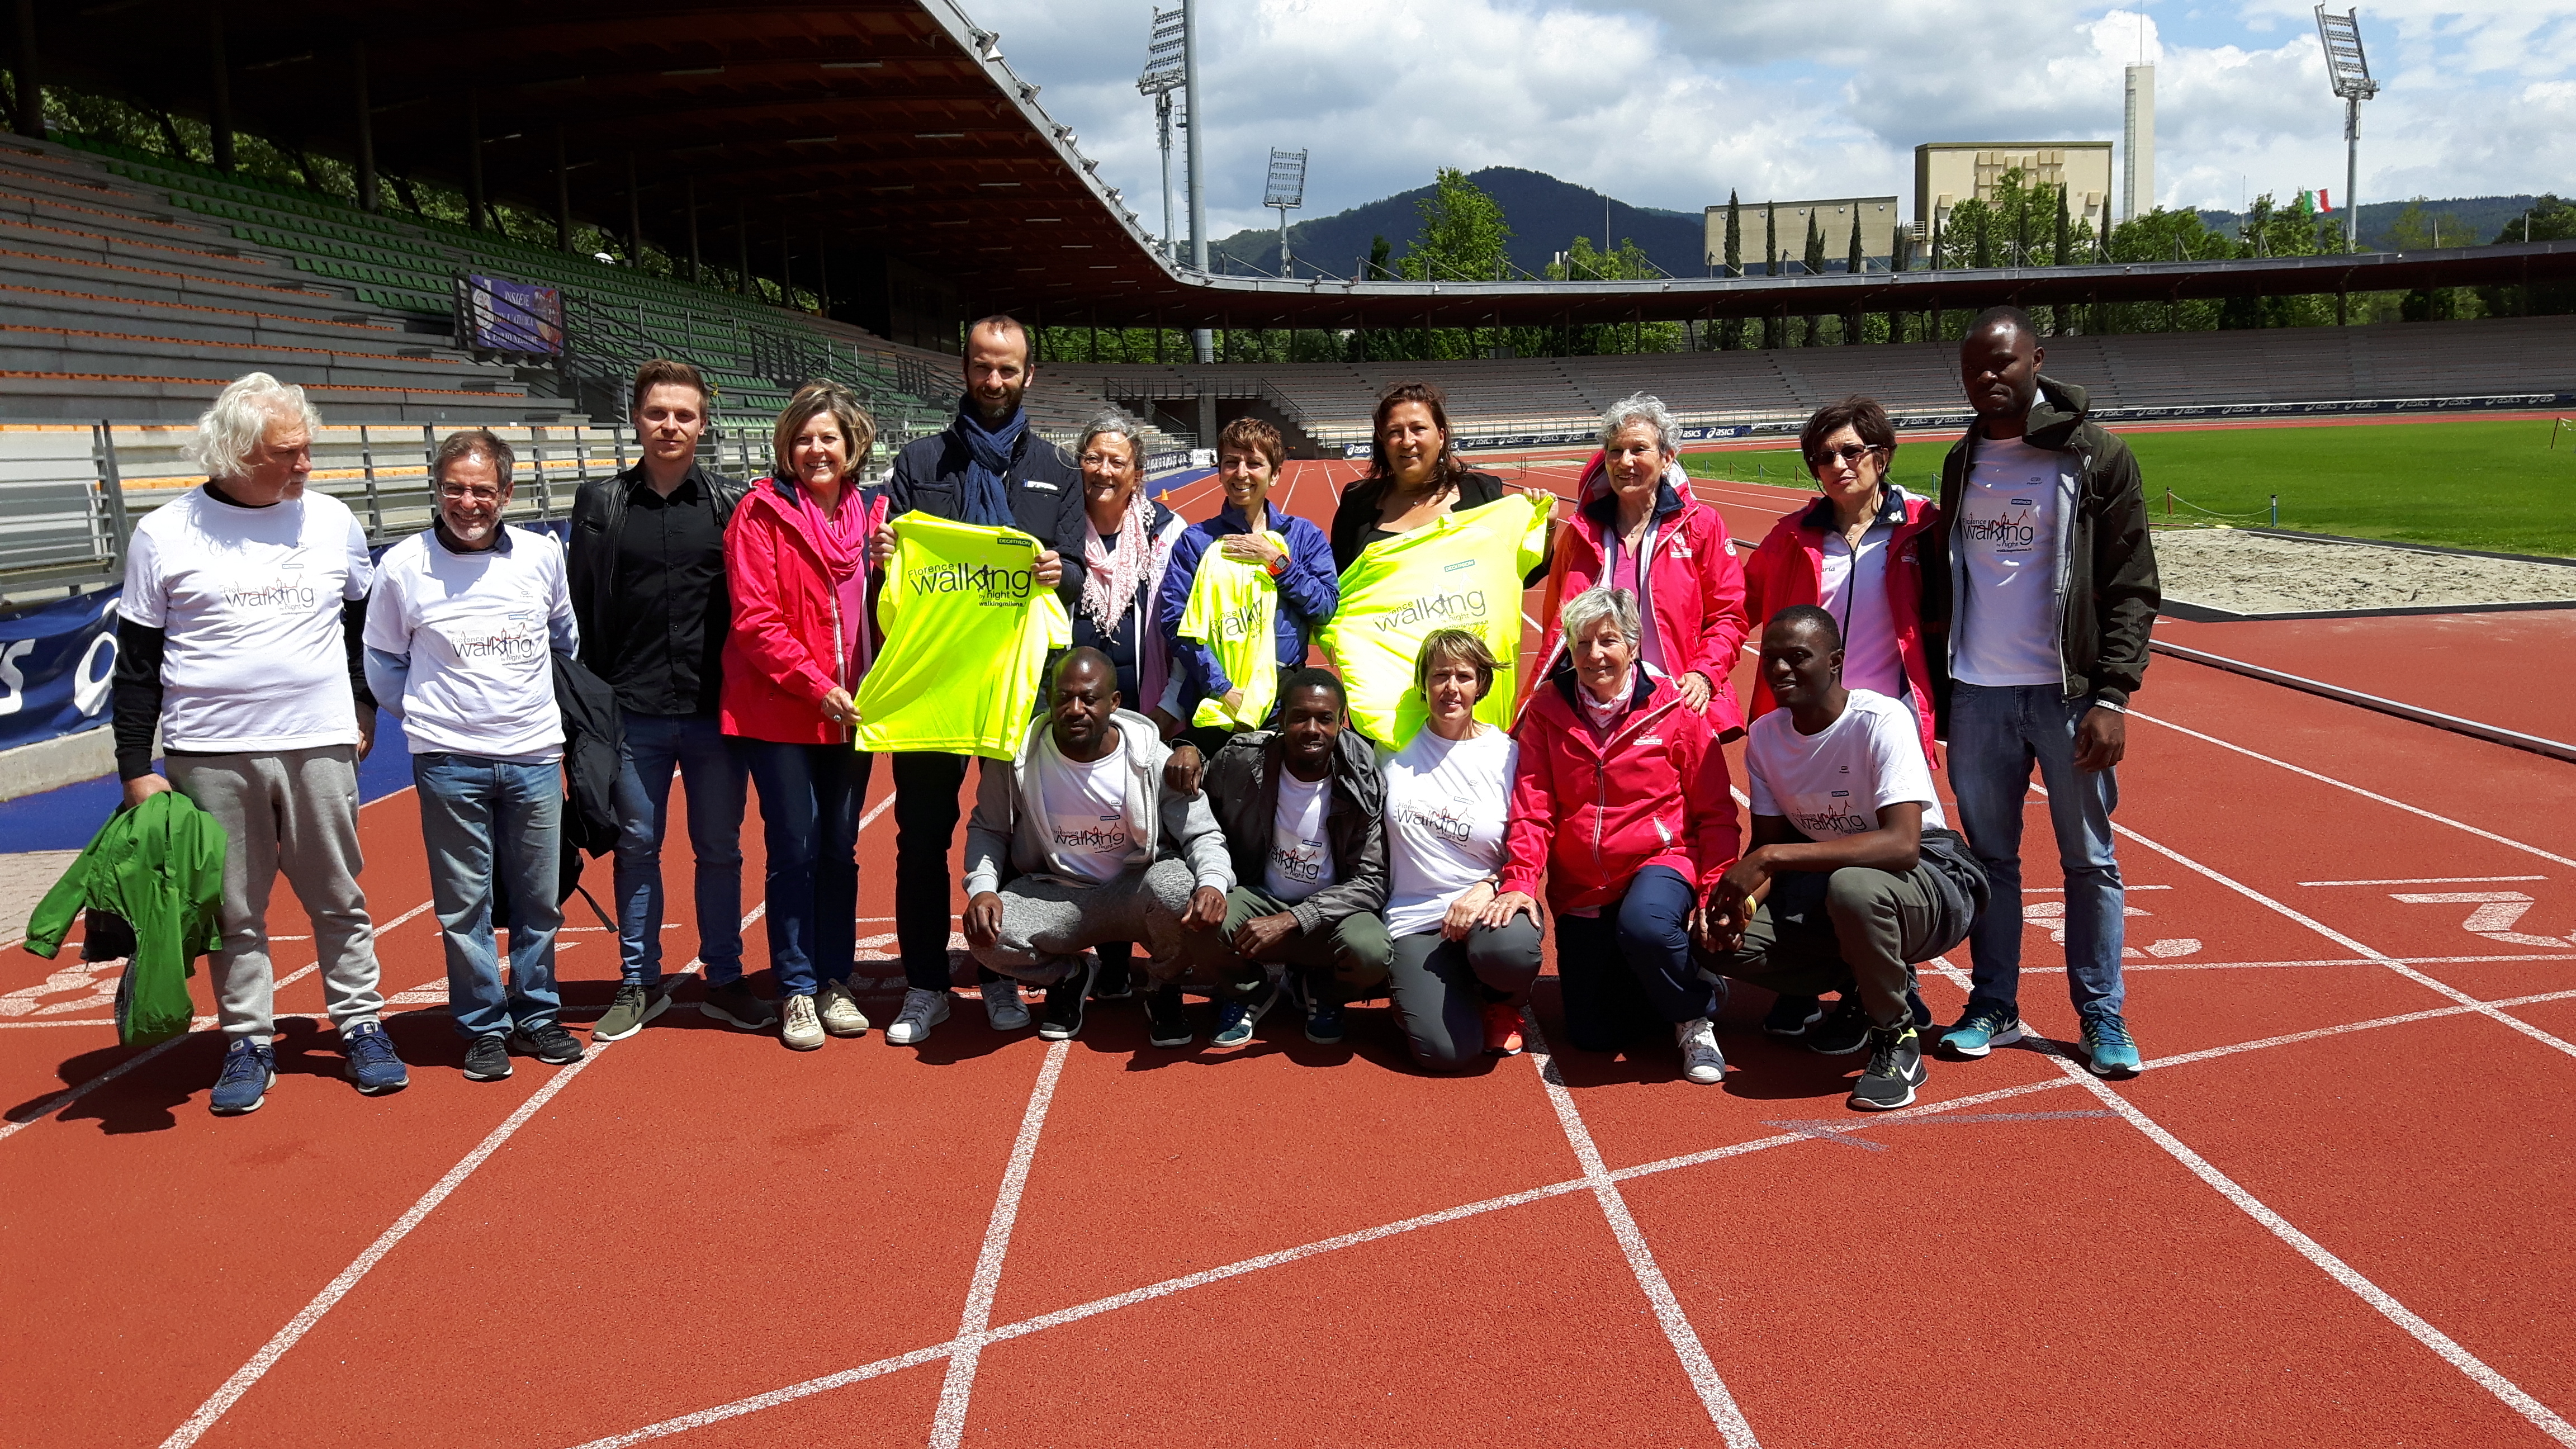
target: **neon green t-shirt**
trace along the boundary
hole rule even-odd
[[[1340,577],[1339,602],[1318,640],[1344,679],[1353,724],[1369,738],[1395,750],[1403,748],[1422,724],[1427,712],[1415,680],[1420,644],[1432,631],[1453,627],[1474,630],[1485,639],[1497,662],[1493,685],[1477,706],[1476,718],[1507,728],[1511,724],[1522,623],[1523,578],[1546,554],[1548,511],[1543,497],[1513,493],[1486,506],[1445,516],[1421,528],[1370,544]]]
[[[1227,557],[1221,547],[1211,547],[1200,558],[1178,634],[1205,642],[1241,695],[1240,710],[1228,711],[1220,697],[1201,700],[1191,723],[1200,727],[1258,728],[1270,713],[1277,691],[1278,675],[1273,656],[1278,593],[1276,583],[1266,568]],[[1274,530],[1263,535],[1284,551],[1285,539]]]
[[[1012,759],[1033,715],[1048,652],[1071,644],[1070,619],[1058,593],[1035,583],[1036,538],[1015,529],[980,527],[913,512],[892,521],[898,549],[879,597],[878,618],[886,640],[854,700],[861,718],[855,745],[861,750],[966,753],[997,759]]]

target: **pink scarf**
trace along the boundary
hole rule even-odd
[[[855,689],[861,670],[860,662],[866,622],[866,587],[867,507],[858,490],[845,482],[834,511],[828,514],[800,482],[795,489],[813,525],[812,532],[832,586],[840,613],[842,658],[836,662],[843,687]]]
[[[1141,486],[1132,496],[1118,531],[1114,550],[1107,546],[1086,513],[1085,578],[1080,609],[1105,638],[1114,636],[1121,620],[1131,606],[1148,563],[1152,547],[1150,511]]]
[[[1578,686],[1575,693],[1596,736],[1606,738],[1631,706],[1636,680],[1633,666],[1622,681],[1620,687],[1609,702],[1604,703],[1595,698],[1588,687]]]

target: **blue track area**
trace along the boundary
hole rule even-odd
[[[122,794],[120,782],[111,774],[0,804],[0,854],[30,851],[78,849],[87,845],[101,824],[118,808]],[[362,801],[376,800],[412,785],[409,744],[398,719],[380,710],[377,742],[368,759],[360,764],[359,779]]]
[[[1148,485],[1150,496],[1162,501],[1165,495],[1199,481],[1214,476],[1216,470],[1212,468],[1193,468],[1178,471],[1150,479]]]

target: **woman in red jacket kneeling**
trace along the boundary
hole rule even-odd
[[[1716,996],[1691,962],[1689,924],[1695,905],[1738,854],[1739,820],[1722,751],[1709,724],[1672,681],[1640,667],[1637,598],[1626,590],[1598,585],[1563,605],[1564,656],[1530,695],[1516,730],[1519,748],[1507,833],[1508,857],[1493,912],[1528,909],[1542,878],[1557,922],[1557,962],[1571,1045],[1594,1051],[1617,1051],[1648,1031],[1671,1031],[1688,1081],[1715,1084],[1725,1071],[1709,1019]]]

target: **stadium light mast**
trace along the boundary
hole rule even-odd
[[[1152,97],[1156,105],[1157,136],[1161,154],[1163,195],[1163,245],[1170,260],[1178,265],[1181,255],[1175,224],[1172,179],[1172,157],[1174,122],[1172,92],[1186,85],[1184,58],[1184,16],[1182,10],[1157,10],[1153,16],[1146,67],[1136,84],[1140,94]]]
[[[1279,210],[1280,222],[1281,277],[1286,278],[1292,275],[1287,212],[1293,209],[1301,209],[1309,152],[1303,149],[1292,152],[1274,148],[1270,151],[1264,205]]]
[[[2320,2],[2315,13],[2334,95],[2345,101],[2347,112],[2345,130],[2348,149],[2346,200],[2347,248],[2357,249],[2357,162],[2360,102],[2375,96],[2378,84],[2370,77],[2357,23],[2357,7],[2343,16],[2331,15]]]

